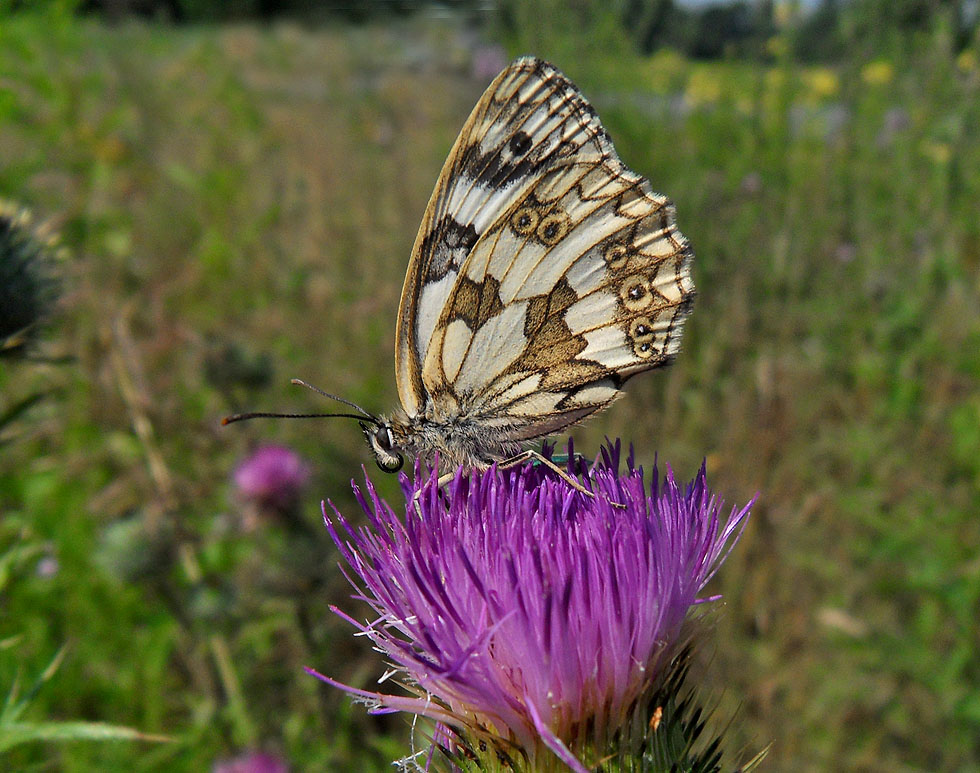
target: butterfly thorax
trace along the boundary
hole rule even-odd
[[[523,449],[520,443],[504,439],[507,434],[500,425],[488,423],[485,419],[463,415],[436,416],[423,414],[411,416],[399,409],[391,416],[383,420],[390,429],[394,447],[410,456],[431,464],[435,462],[437,451],[440,471],[445,472],[453,471],[459,467],[482,469],[515,456]]]

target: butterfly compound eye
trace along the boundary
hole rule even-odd
[[[402,454],[396,450],[390,427],[384,424],[369,425],[364,422],[359,422],[362,430],[375,457],[376,463],[382,471],[390,473],[396,472],[402,468],[404,461]]]
[[[375,431],[374,435],[377,446],[383,451],[390,452],[392,447],[392,441],[390,428],[386,426],[379,426]]]
[[[393,450],[394,444],[389,426],[383,425],[376,428],[373,434],[373,444],[376,456],[376,461],[380,469],[390,473],[397,472],[403,465],[403,455]]]

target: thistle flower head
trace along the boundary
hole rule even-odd
[[[297,452],[285,446],[277,445],[267,445],[259,448],[238,465],[234,473],[234,479],[239,495],[248,503],[278,511],[287,510],[295,505],[310,479],[311,471],[309,466]]]
[[[325,516],[328,528],[350,569],[349,578],[377,617],[364,625],[336,610],[374,643],[394,665],[394,676],[408,696],[361,691],[321,678],[373,702],[375,712],[404,711],[433,718],[470,750],[487,750],[494,767],[497,759],[522,760],[534,771],[569,768],[582,772],[602,760],[677,651],[683,621],[744,524],[749,506],[722,519],[720,502],[708,491],[703,467],[691,484],[679,487],[670,469],[662,482],[655,466],[649,484],[629,454],[625,474],[619,474],[619,444],[603,449],[601,461],[589,470],[580,465],[581,481],[595,496],[583,495],[544,466],[461,474],[441,489],[435,472],[416,469],[415,480],[401,476],[407,507],[403,517],[380,498],[371,483],[354,490],[370,524],[356,529],[335,509]],[[436,739],[444,748],[453,741]]]

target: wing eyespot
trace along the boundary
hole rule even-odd
[[[539,241],[548,247],[558,243],[568,232],[569,228],[569,221],[568,216],[563,213],[554,213],[541,219],[536,231],[536,235]]]
[[[638,344],[634,344],[633,350],[637,357],[644,359],[648,359],[652,357],[654,353],[652,345],[650,342],[645,342]]]
[[[541,217],[538,211],[532,207],[528,206],[524,206],[517,210],[511,218],[511,226],[515,233],[521,236],[525,237],[535,233],[541,221]]]
[[[655,352],[653,344],[655,337],[655,332],[653,328],[653,324],[649,317],[644,316],[634,319],[630,324],[628,334],[633,346],[633,351],[636,356],[642,359],[649,359]]]
[[[624,307],[631,312],[641,311],[651,305],[653,297],[649,282],[646,277],[638,274],[628,277],[622,284],[620,290],[620,298]]]
[[[607,244],[603,250],[603,258],[611,270],[618,270],[624,268],[631,254],[630,248],[626,243],[617,241]]]
[[[652,342],[654,335],[653,325],[651,321],[648,317],[638,317],[631,322],[629,330],[629,336],[634,342],[639,344]]]
[[[578,150],[578,146],[574,143],[563,139],[554,150],[554,155],[559,158],[567,158],[573,156]]]

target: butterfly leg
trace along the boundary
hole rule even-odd
[[[456,477],[456,472],[451,472],[440,475],[436,484],[441,496],[443,487],[452,481]],[[424,489],[420,488],[415,493],[412,499],[411,506],[420,518],[422,517],[422,511],[419,501]]]
[[[518,466],[528,461],[533,460],[549,468],[570,485],[574,489],[591,497],[595,496],[592,492],[585,488],[561,468],[550,459],[535,450],[531,449],[519,454],[498,464],[498,469],[506,469]]]
[[[595,494],[582,486],[553,461],[534,450],[530,449],[498,464],[498,469],[504,469],[522,464],[527,461],[533,460],[546,466],[554,472],[576,490],[594,498]],[[614,507],[626,510],[626,505],[618,502],[609,502]]]

